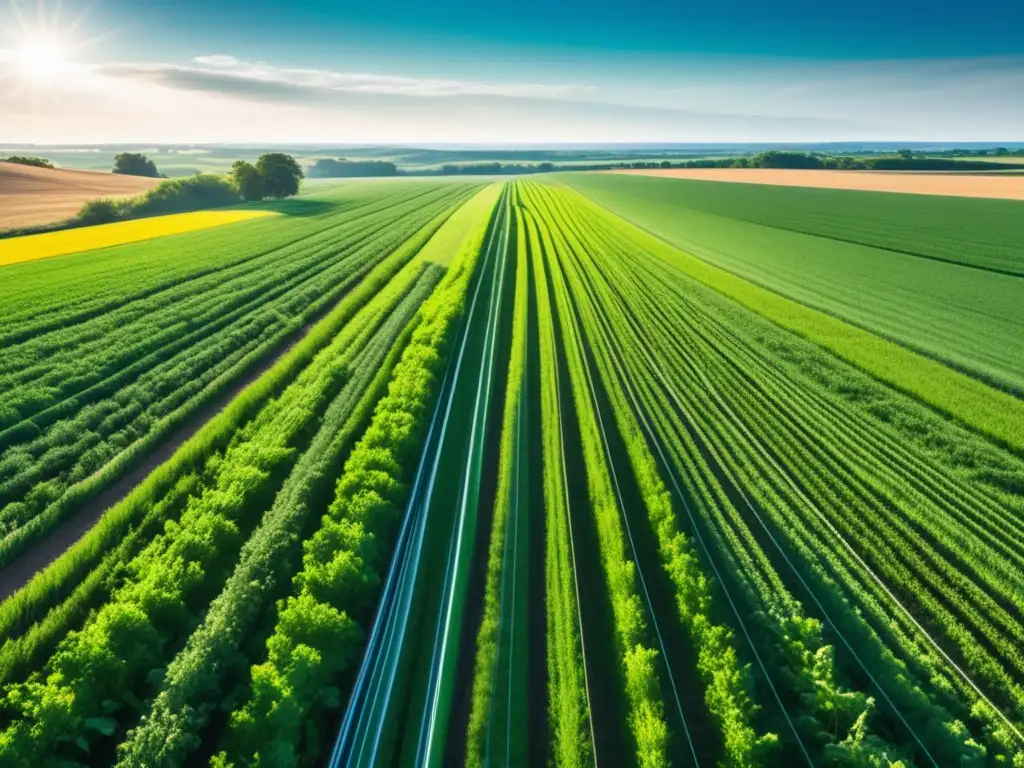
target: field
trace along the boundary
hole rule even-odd
[[[736,169],[674,169],[670,170],[638,170],[616,171],[620,173],[681,179],[804,187],[929,195],[1024,200],[1024,180],[1010,172],[1001,172],[997,174],[912,172],[862,172],[818,170]]]
[[[271,210],[217,210],[168,215],[148,219],[93,226],[83,230],[68,230],[24,236],[0,241],[0,266],[93,250],[228,224],[274,214]]]
[[[896,766],[1024,766],[1024,206],[1024,202],[719,183],[582,173],[499,181],[398,180],[317,184],[267,217],[178,232],[172,216],[146,220],[147,239],[114,243],[99,230],[75,230],[83,243],[108,246],[0,267],[0,765],[164,766]]]
[[[59,222],[74,216],[85,202],[98,197],[121,197],[134,195],[153,187],[160,180],[89,171],[39,168],[0,162],[0,230],[17,229]]]
[[[635,224],[691,254],[757,284],[855,324],[1021,395],[1024,390],[1024,319],[1020,298],[1024,225],[1017,202],[697,182],[602,174],[566,175],[565,181]]]

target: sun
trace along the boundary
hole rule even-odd
[[[54,37],[31,37],[21,42],[14,52],[14,61],[18,69],[24,73],[34,78],[43,79],[59,74],[68,63],[64,46]]]

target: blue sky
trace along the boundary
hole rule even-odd
[[[819,2],[738,0],[698,3],[646,0],[575,2],[367,2],[235,0],[63,0],[16,0],[0,14],[0,106],[13,118],[0,123],[0,141],[58,140],[251,141],[511,142],[632,141],[1024,140],[1024,2],[983,0],[969,4],[912,0]],[[59,66],[42,64],[32,48],[39,37],[59,38]]]

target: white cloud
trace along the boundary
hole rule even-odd
[[[195,57],[189,66],[169,64],[136,64],[142,72],[151,77],[155,71],[188,73],[197,78],[206,73],[217,76],[227,74],[238,79],[315,89],[417,96],[446,96],[469,95],[559,99],[582,96],[597,90],[592,86],[573,83],[565,84],[547,84],[512,82],[491,82],[385,75],[363,72],[344,72],[322,69],[277,67],[263,63],[246,62],[229,55],[215,54]],[[130,76],[130,65],[117,65],[121,76]]]
[[[232,56],[226,55],[208,55],[195,57],[194,62],[214,67],[234,67],[240,63],[238,59]]]
[[[277,66],[211,53],[182,64],[155,62],[76,66],[75,73],[39,94],[0,82],[0,141],[291,141],[378,143],[475,142],[692,142],[906,140],[1021,140],[1024,126],[1024,58],[858,62],[732,61],[726,66],[701,66],[594,73],[595,82],[536,82],[526,77],[516,80],[420,77],[329,69]]]

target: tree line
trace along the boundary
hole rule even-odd
[[[745,156],[683,161],[643,161],[609,165],[606,169],[619,168],[669,169],[682,168],[762,168],[785,169],[866,170],[920,170],[943,171],[998,170],[1024,168],[1024,163],[988,162],[980,160],[959,160],[946,157],[915,156],[912,150],[903,149],[898,151],[895,156],[867,157],[839,156],[805,152],[771,150],[751,156]]]

